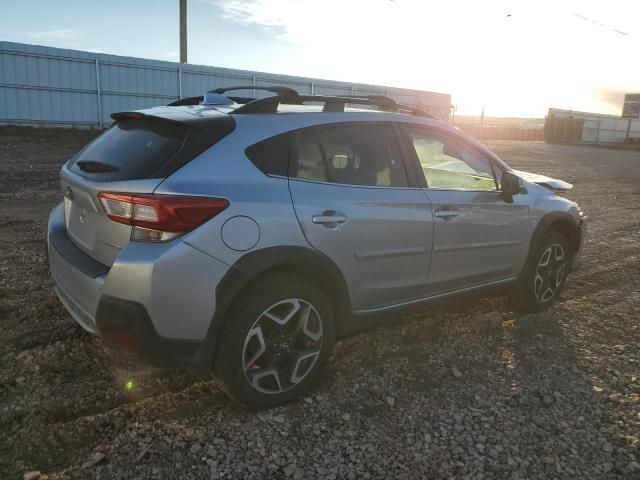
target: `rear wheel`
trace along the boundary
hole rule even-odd
[[[546,233],[533,249],[521,274],[513,296],[514,304],[522,310],[530,312],[538,312],[547,308],[557,300],[564,287],[571,262],[571,253],[567,239],[560,233],[554,230]]]
[[[305,393],[317,384],[332,352],[335,340],[335,325],[332,308],[328,299],[317,287],[303,278],[282,274],[267,277],[241,295],[225,321],[215,362],[215,366],[222,379],[226,393],[240,403],[257,408],[268,408],[286,403]]]

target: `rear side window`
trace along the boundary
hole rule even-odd
[[[287,176],[288,171],[290,144],[290,134],[282,134],[268,139],[251,146],[246,150],[246,154],[253,164],[264,173],[268,175],[272,175]]]
[[[304,179],[343,184],[373,186],[403,187],[408,185],[406,174],[394,133],[390,126],[379,124],[375,125],[359,125],[309,129],[299,133],[297,155],[293,176]]]
[[[187,128],[181,125],[174,123],[141,119],[126,119],[118,122],[84,148],[75,158],[70,169],[83,176],[98,180],[126,180],[156,177],[163,169],[181,149],[185,140]]]

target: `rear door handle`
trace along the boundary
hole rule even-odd
[[[458,210],[454,209],[442,209],[434,212],[434,216],[445,220],[449,220],[457,216],[458,216]]]
[[[346,220],[346,216],[342,215],[316,215],[312,217],[312,222],[315,224],[331,224],[344,223]]]

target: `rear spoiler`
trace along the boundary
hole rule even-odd
[[[111,118],[116,121],[128,119],[145,119],[168,122],[196,128],[219,135],[226,135],[235,129],[235,120],[229,115],[213,109],[194,111],[188,109],[161,107],[155,107],[145,110],[117,112],[111,114]]]

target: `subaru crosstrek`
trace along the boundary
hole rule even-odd
[[[517,306],[528,311],[540,311],[558,299],[570,271],[577,265],[587,228],[578,205],[555,193],[572,185],[558,180],[515,170],[470,136],[417,108],[398,105],[387,97],[304,96],[286,88],[272,87],[273,95],[258,100],[224,95],[229,89],[220,89],[166,106],[114,114],[114,124],[61,167],[61,185],[65,200],[51,211],[48,228],[49,266],[60,301],[85,330],[100,335],[119,351],[158,366],[186,368],[203,377],[216,370],[228,395],[249,406],[268,407],[282,404],[308,391],[318,380],[331,355],[335,340],[361,319],[404,312],[439,299],[492,287],[508,287]]]

